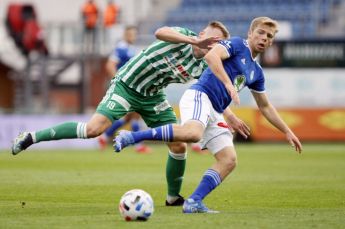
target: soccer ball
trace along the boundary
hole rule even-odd
[[[153,214],[154,210],[154,206],[153,201],[150,195],[146,192],[142,190],[138,189],[134,189],[125,193],[121,198],[119,205],[119,209],[120,213],[125,220],[128,221],[138,220],[142,221],[146,221]]]

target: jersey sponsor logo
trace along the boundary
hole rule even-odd
[[[179,57],[183,56],[183,51],[179,50],[181,51],[178,51],[178,53],[177,57]]]
[[[177,64],[177,60],[174,58],[172,54],[168,54],[168,55],[164,57],[165,61],[169,63],[174,65]]]
[[[171,107],[167,100],[163,101],[163,102],[158,104],[153,108],[156,113],[157,114],[161,113],[160,112],[165,110]]]
[[[176,67],[181,75],[185,78],[189,78],[190,75],[188,73],[181,64],[178,64]]]
[[[246,77],[243,75],[237,75],[234,80],[234,85],[237,92],[238,92],[244,88],[246,81]]]
[[[178,61],[171,55],[167,55],[169,56],[165,56],[164,59],[169,67],[171,68],[174,73],[178,75],[184,77],[182,78],[190,79],[191,77],[187,70],[185,70],[184,66],[178,63]]]

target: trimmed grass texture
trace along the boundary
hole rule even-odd
[[[190,215],[182,214],[181,207],[164,207],[166,194],[165,167],[168,149],[163,145],[152,145],[153,153],[145,155],[136,154],[131,147],[118,154],[113,153],[110,147],[104,152],[93,150],[28,150],[16,156],[12,156],[9,151],[0,151],[0,228],[162,228],[295,228],[345,228],[345,144],[305,144],[303,154],[298,156],[288,144],[236,144],[239,165],[228,178],[203,201],[209,208],[221,211],[221,214],[196,214]],[[117,208],[121,196],[127,191],[136,188],[144,189],[153,197],[155,204],[155,212],[147,222],[126,222],[121,218]],[[186,197],[191,194],[198,184],[204,172],[215,160],[210,154],[204,155],[197,154],[189,150],[185,177],[181,194]]]

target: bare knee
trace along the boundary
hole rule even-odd
[[[237,165],[237,157],[232,155],[233,156],[228,157],[227,159],[223,161],[224,170],[228,172],[229,173],[234,170]]]
[[[87,137],[89,138],[93,138],[98,136],[102,134],[105,130],[111,126],[111,121],[106,117],[100,114],[94,114],[93,116],[87,124]]]
[[[186,139],[188,139],[188,142],[194,142],[192,143],[198,142],[200,141],[202,137],[202,133],[198,132],[194,130],[189,130],[191,131],[187,131],[186,134]]]
[[[175,142],[177,143],[169,143],[168,146],[171,152],[178,154],[182,154],[186,152],[187,146],[187,144],[185,143],[179,142]]]
[[[236,153],[234,150],[230,150],[229,152],[229,148],[227,148],[215,154],[216,159],[217,161],[215,165],[214,164],[214,169],[219,172],[223,180],[224,179],[229,175],[235,168],[237,164],[237,158]]]
[[[87,127],[87,137],[89,138],[93,138],[98,136],[102,134],[103,132],[101,128],[99,126],[91,125],[88,124]]]

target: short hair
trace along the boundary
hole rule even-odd
[[[230,37],[230,33],[227,28],[222,22],[218,21],[213,21],[209,23],[207,27],[217,28],[222,32],[223,36],[227,39]]]
[[[250,31],[252,32],[260,25],[264,24],[269,26],[273,28],[275,35],[278,31],[278,22],[268,17],[257,17],[253,19],[250,26]]]

